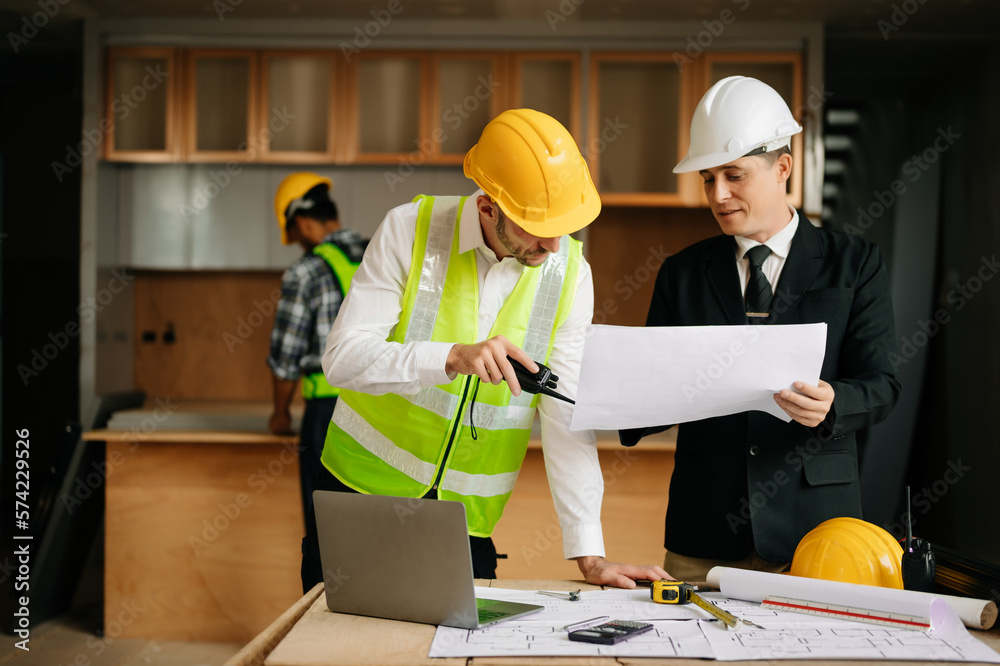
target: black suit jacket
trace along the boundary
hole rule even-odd
[[[666,519],[665,548],[692,557],[734,560],[748,556],[753,547],[765,559],[789,563],[800,537],[824,520],[838,516],[861,517],[856,432],[888,417],[900,390],[890,358],[897,350],[887,273],[878,247],[856,236],[815,227],[800,213],[798,226],[773,299],[771,324],[828,323],[827,346],[820,377],[831,384],[836,395],[828,418],[816,428],[785,422],[763,412],[754,411],[680,424]],[[666,259],[658,274],[646,326],[737,325],[747,324],[735,256],[735,239],[719,235],[696,244]],[[621,431],[622,444],[633,445],[645,434],[661,431],[667,427]]]

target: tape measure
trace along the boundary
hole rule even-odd
[[[651,590],[651,597],[654,602],[666,604],[681,604],[693,603],[724,623],[730,629],[738,629],[743,625],[761,629],[765,628],[752,622],[739,618],[698,595],[696,586],[680,581],[659,580],[652,583]]]

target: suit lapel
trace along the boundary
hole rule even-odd
[[[746,324],[746,316],[739,281],[739,275],[735,259],[736,245],[732,236],[721,236],[708,253],[706,265],[706,271],[710,282],[724,314],[730,324],[737,325]]]
[[[803,295],[820,269],[823,253],[818,232],[804,215],[799,211],[799,223],[785,265],[782,270],[772,304],[772,313],[771,324],[784,324],[789,322]]]

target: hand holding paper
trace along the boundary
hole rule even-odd
[[[799,381],[816,387],[825,353],[826,323],[772,326],[623,327],[600,325],[590,326],[585,346],[578,393],[571,429],[619,429],[681,423],[752,410],[764,411],[786,422],[792,419],[776,402],[773,395]]]

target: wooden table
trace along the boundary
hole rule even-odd
[[[83,435],[89,441],[107,441],[105,548],[105,636],[167,640],[244,642],[250,640],[300,597],[301,540],[304,534],[298,466],[298,437],[283,437],[262,433],[153,429],[149,430],[94,430]]]
[[[515,666],[540,663],[560,665],[616,666],[622,664],[640,666],[705,666],[708,660],[681,658],[589,657],[513,657],[433,658],[427,657],[436,630],[436,626],[333,613],[327,609],[321,583],[311,590],[229,661],[224,666],[321,666],[360,665],[453,666]],[[598,588],[580,582],[564,581],[477,580],[476,585],[510,589],[585,590]],[[853,661],[782,660],[763,662],[718,662],[761,665],[765,664],[813,666],[843,666]],[[1000,626],[988,632],[973,632],[975,636],[1000,653]],[[863,663],[884,663],[893,666],[915,666],[926,662],[901,661],[873,662]]]

